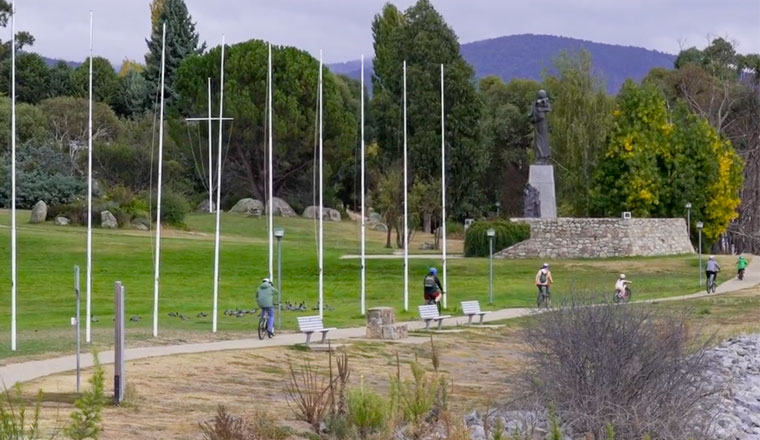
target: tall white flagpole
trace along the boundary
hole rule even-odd
[[[223,119],[224,77],[224,63],[225,37],[223,34],[222,39],[221,55],[220,74],[220,93],[219,116],[219,134],[217,160],[217,176],[216,199],[216,214],[215,237],[214,262],[214,279],[212,331],[214,334],[217,330],[219,271],[220,247],[220,199],[222,179],[221,173],[222,169]]]
[[[441,183],[442,187],[442,222],[441,226],[442,234],[442,265],[443,287],[443,308],[447,309],[447,250],[446,227],[446,178],[445,171],[446,167],[445,152],[445,126],[444,103],[444,67],[441,63],[441,151],[441,155],[442,165],[441,169],[442,177]]]
[[[87,218],[86,281],[86,343],[91,342],[91,312],[92,268],[92,122],[93,100],[93,14],[90,10],[90,36],[89,59],[89,95],[88,118],[88,189],[87,198],[88,214]]]
[[[323,275],[324,270],[323,265],[323,234],[324,236],[323,226],[323,152],[323,72],[322,51],[320,49],[319,76],[319,129],[319,207],[318,213],[319,217],[319,243],[318,256],[319,288],[319,317],[323,317]]]
[[[16,234],[16,121],[15,102],[16,98],[15,83],[15,0],[11,5],[11,32],[12,36],[11,47],[11,141],[11,248],[11,350],[16,351],[16,292],[17,278],[16,243],[17,239]]]
[[[159,150],[157,201],[156,241],[155,242],[155,263],[154,286],[153,336],[157,338],[158,330],[158,310],[159,288],[160,260],[161,213],[162,175],[163,130],[164,124],[164,91],[165,69],[165,48],[166,24],[164,22],[162,32],[161,84],[160,103],[159,136]]]
[[[408,294],[409,294],[408,287],[409,282],[408,275],[408,205],[407,184],[408,186],[407,163],[407,114],[406,91],[406,62],[404,59],[403,66],[403,162],[404,170],[403,172],[404,180],[403,184],[404,188],[404,238],[403,242],[404,252],[404,310],[408,312],[408,305],[409,301]]]
[[[364,126],[364,55],[361,55],[361,62],[361,125],[360,129],[361,133],[361,217],[361,316],[365,315],[365,294],[366,284],[365,263],[366,265],[365,256],[366,225],[365,218],[365,149]]]
[[[270,43],[268,47],[268,91],[267,95],[268,99],[268,129],[269,133],[268,140],[268,201],[269,205],[268,228],[268,276],[271,281],[273,278],[273,223],[274,208],[273,203],[273,141],[272,118],[272,83],[273,79],[272,72],[272,52]]]
[[[212,197],[213,193],[213,173],[212,150],[212,107],[211,84],[211,77],[207,77],[208,101],[208,174],[209,172],[208,179],[209,183],[208,187],[209,195],[209,203],[208,212],[210,213],[214,212],[213,201]]]

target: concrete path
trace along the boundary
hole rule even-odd
[[[203,343],[132,348],[126,349],[126,361],[162,356],[232,350],[251,349],[292,345],[305,342],[305,335],[301,333],[287,333],[278,335],[271,339],[259,340],[255,338]],[[0,368],[0,382],[9,388],[18,382],[24,382],[54,374],[73,370],[76,364],[75,355],[54,358],[7,365]],[[756,286],[760,283],[760,258],[753,258],[746,271],[744,280],[740,281],[736,278],[726,281],[718,286],[716,295]],[[488,313],[485,317],[484,322],[499,321],[521,317],[537,312],[535,308],[508,308]],[[328,334],[331,340],[363,338],[365,334],[365,327],[336,329]],[[693,294],[641,301],[648,303],[689,299],[709,296],[704,290]],[[444,327],[463,325],[467,323],[467,317],[457,316],[444,321]],[[113,363],[114,351],[106,351],[98,354],[101,364]],[[81,368],[87,368],[93,365],[92,355],[83,353],[81,357]],[[412,321],[398,324],[406,324],[410,331],[424,328],[424,321]],[[723,270],[734,271],[733,266]]]

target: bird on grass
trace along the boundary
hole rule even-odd
[[[94,315],[92,316],[91,317],[91,322],[99,322],[99,321]]]
[[[169,312],[168,315],[170,317],[176,317],[178,316],[176,312]]]
[[[140,321],[141,317],[136,315],[130,317],[130,321],[135,322],[136,322]]]
[[[198,313],[197,317],[199,318],[203,318],[208,316],[208,314],[203,312],[199,312],[201,313]]]
[[[188,320],[191,318],[189,318],[184,315],[180,313],[178,316],[179,316],[181,320],[186,321],[184,320]]]

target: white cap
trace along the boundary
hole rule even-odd
[[[625,274],[620,274],[620,279],[624,279],[626,278]]]
[[[271,283],[270,279],[268,278],[263,278],[262,281],[262,283]]]

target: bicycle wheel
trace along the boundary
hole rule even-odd
[[[614,291],[616,292],[613,295],[613,302],[617,304],[618,303],[619,303],[621,299],[619,294],[618,291]]]
[[[630,301],[632,296],[632,290],[631,292],[630,288],[626,287],[625,290],[625,296],[624,300],[626,303]]]
[[[265,335],[267,334],[267,325],[268,317],[266,312],[262,311],[259,321],[258,328],[258,336],[260,340],[263,340]]]

